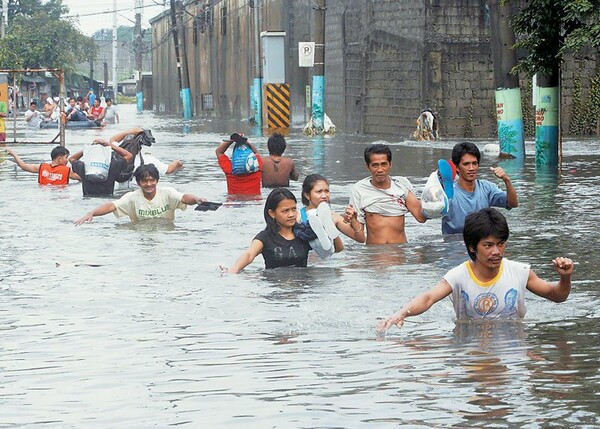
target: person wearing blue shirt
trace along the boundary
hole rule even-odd
[[[453,185],[454,195],[449,201],[448,213],[442,219],[442,234],[449,234],[462,233],[466,216],[484,208],[499,207],[510,209],[518,207],[518,200],[516,192],[506,172],[500,167],[491,167],[491,172],[505,183],[506,191],[502,191],[497,185],[489,181],[477,178],[481,155],[479,150],[475,144],[468,142],[463,142],[455,145],[452,152],[452,161],[456,167],[458,178]]]
[[[93,91],[93,88],[90,88],[90,90],[88,93],[88,102],[90,106],[94,106],[94,103],[96,99],[96,97]]]

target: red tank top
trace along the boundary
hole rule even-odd
[[[42,163],[39,170],[38,179],[39,184],[46,185],[65,185],[69,183],[70,167],[63,165],[59,165],[53,166],[49,164]]]

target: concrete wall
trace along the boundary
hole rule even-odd
[[[180,41],[187,54],[191,89],[195,115],[200,116],[205,115],[239,119],[251,116],[249,95],[255,72],[254,30],[253,9],[249,7],[247,0],[224,0],[217,2],[189,2],[185,4],[184,41]],[[308,69],[299,69],[297,42],[310,40],[309,20],[311,8],[308,2],[272,0],[260,0],[260,31],[286,31],[286,57],[281,59],[286,63],[286,81],[291,84],[292,116],[299,124],[304,122],[305,87],[309,82]],[[164,13],[151,20],[153,31],[154,106],[156,110],[181,114],[181,107],[178,96],[179,90],[175,62],[174,46],[171,31],[171,18],[169,13]]]
[[[496,132],[494,89],[489,30],[489,12],[484,0],[379,0],[375,1],[327,0],[325,45],[326,112],[341,131],[345,132],[410,138],[419,112],[428,106],[439,113],[441,137],[494,137]],[[190,83],[196,115],[212,115],[227,118],[246,118],[251,115],[249,93],[255,72],[253,14],[247,0],[188,1],[185,5],[185,43],[190,72]],[[306,108],[305,89],[311,82],[312,70],[298,67],[298,42],[313,40],[312,2],[308,0],[260,0],[261,31],[286,31],[286,81],[291,85],[292,123],[297,125],[306,123],[310,113]],[[169,13],[152,20],[153,36],[154,105],[156,110],[181,113]],[[570,59],[563,67],[563,130],[568,131],[574,115],[584,108],[592,78],[598,69],[597,54],[591,53],[582,59]],[[212,107],[201,101],[213,99]],[[531,97],[524,88],[523,100]],[[529,110],[524,115],[533,120]],[[576,108],[577,100],[582,100],[581,106]],[[522,88],[529,83],[522,79]],[[212,24],[207,18],[212,13]]]

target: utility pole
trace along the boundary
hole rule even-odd
[[[93,85],[94,79],[93,80],[94,68],[94,60],[95,59],[91,58],[89,60],[90,65],[89,74],[89,88],[92,89],[94,88],[94,83]]]
[[[2,0],[2,15],[1,32],[1,36],[3,39],[6,35],[6,34],[8,27],[8,0]]]
[[[262,126],[262,75],[261,69],[260,46],[260,15],[259,4],[260,0],[254,0],[253,5],[254,9],[253,12],[255,60],[255,75],[253,85],[253,99],[254,121],[254,125],[260,127]]]
[[[142,31],[141,24],[143,4],[143,0],[135,0],[136,9],[135,20],[135,27],[136,41],[135,45],[136,65],[137,73],[136,92],[137,112],[143,112],[143,93],[142,70],[142,56],[143,50]]]
[[[555,167],[559,165],[559,137],[560,89],[559,87],[560,65],[557,61],[547,73],[538,73],[536,81],[537,89],[537,99],[535,100],[536,118],[536,166]],[[559,41],[553,41],[555,44]]]
[[[59,104],[60,114],[59,125],[60,145],[64,147],[66,143],[65,134],[65,109],[66,91],[64,71],[63,69],[59,69],[59,82],[60,86],[59,91]]]
[[[325,47],[324,43],[325,39],[325,20],[326,0],[313,0],[313,20],[314,24],[313,35],[315,43],[315,61],[313,69],[312,90],[312,118],[314,130],[320,135],[324,129],[324,95],[325,77],[324,75]]]
[[[512,70],[517,64],[517,55],[513,47],[515,43],[515,35],[509,23],[511,9],[509,5],[505,4],[500,0],[491,0],[489,4],[491,15],[490,28],[494,75],[498,136],[501,155],[524,160],[525,156],[525,151],[521,97],[518,74],[512,74]]]
[[[112,99],[114,104],[117,104],[118,83],[117,74],[117,1],[113,0],[113,17],[112,40],[112,71],[113,91],[113,95]]]
[[[182,28],[182,17],[177,15],[181,15],[181,3],[174,0],[170,0],[171,24],[171,28],[173,36],[176,59],[178,79],[180,91],[180,95],[183,106],[183,115],[184,119],[192,119],[191,94],[189,86],[189,78],[186,53],[185,48],[185,44],[183,42],[180,50],[180,33],[183,37]]]
[[[103,63],[103,72],[104,88],[103,95],[106,90],[107,90],[108,86],[109,77],[108,70],[108,64],[105,60]]]

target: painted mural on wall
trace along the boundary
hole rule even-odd
[[[538,95],[536,103],[536,165],[558,165],[558,118],[559,92],[558,87],[538,87]]]
[[[513,88],[507,89],[504,88],[496,90],[495,94],[497,113],[498,135],[500,148],[500,153],[509,154],[519,159],[524,159],[525,155],[524,150],[524,140],[523,121],[521,113],[521,96],[519,88]]]

